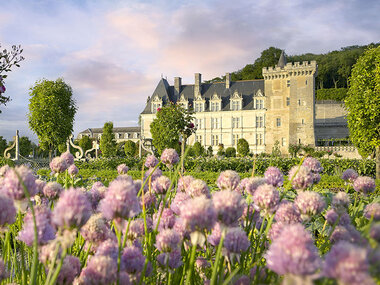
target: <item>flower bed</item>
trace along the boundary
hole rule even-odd
[[[160,161],[149,156],[144,172],[129,170],[130,166],[126,164],[94,174],[94,170],[79,168],[78,174],[69,153],[53,160],[48,171],[38,180],[26,166],[4,167],[0,169],[0,225],[3,233],[1,243],[0,279],[6,282],[25,284],[272,284],[307,284],[313,282],[329,284],[335,280],[343,284],[374,284],[379,281],[380,255],[380,199],[373,178],[360,176],[355,170],[344,171],[342,178],[321,175],[324,165],[311,157],[288,166],[289,173],[272,166],[254,176],[249,171],[240,176],[236,171],[180,173],[177,153],[168,150]],[[164,162],[166,171],[162,172]]]

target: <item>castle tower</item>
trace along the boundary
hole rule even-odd
[[[288,148],[289,144],[298,144],[315,146],[314,122],[315,120],[315,79],[317,72],[317,66],[316,61],[305,62],[286,63],[286,58],[284,52],[282,52],[278,64],[274,67],[263,68],[264,85],[266,99],[265,138],[265,151],[270,154],[277,141],[282,153],[288,153]]]

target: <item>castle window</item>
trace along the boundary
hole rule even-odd
[[[290,80],[287,80],[287,87],[290,87]]]
[[[299,137],[298,143],[301,145],[301,139]]]
[[[158,102],[154,103],[153,101],[152,106],[152,113],[157,113],[158,109],[162,107],[162,103],[156,103]]]
[[[138,133],[134,133],[133,137],[136,138],[138,138]]]
[[[201,135],[197,135],[196,138],[196,142],[200,142],[198,143],[202,144],[202,136]]]
[[[305,123],[304,119],[301,120],[302,125],[306,124]]]
[[[220,109],[220,102],[211,102],[211,111],[219,111]]]
[[[298,105],[301,106],[301,100],[299,98],[298,103]]]
[[[307,83],[307,79],[305,82],[305,85],[307,85],[308,81]]]
[[[255,101],[256,109],[264,109],[264,103],[262,99],[256,99]]]
[[[287,97],[286,100],[286,106],[290,106],[290,97]]]
[[[231,100],[231,110],[241,110],[241,100]]]
[[[286,146],[286,138],[282,138],[282,146]]]
[[[204,103],[195,103],[195,112],[203,112],[204,110]]]
[[[263,134],[256,134],[256,145],[263,145]]]
[[[240,118],[236,117],[234,118],[232,118],[232,128],[239,128]]]
[[[212,139],[211,144],[214,146],[218,146],[219,144],[219,136],[217,135],[212,135]]]
[[[233,135],[233,141],[232,143],[235,147],[237,144],[239,139],[239,135],[237,134],[235,135]]]
[[[128,139],[129,138],[129,134],[127,133],[125,133],[124,136],[125,139]]]
[[[203,129],[204,127],[203,121],[205,120],[201,119],[195,119],[195,125],[197,129]]]
[[[276,118],[276,126],[279,127],[281,126],[281,118]]]
[[[256,128],[260,128],[264,127],[264,123],[263,116],[256,116]]]
[[[218,129],[219,127],[219,118],[211,118],[211,128],[214,129]]]

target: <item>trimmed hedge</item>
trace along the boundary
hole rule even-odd
[[[317,89],[316,92],[316,100],[327,100],[342,101],[346,98],[347,94],[347,88],[330,88],[328,89]]]

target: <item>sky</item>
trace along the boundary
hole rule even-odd
[[[151,96],[161,77],[167,78],[171,85],[176,76],[182,77],[183,84],[194,84],[194,73],[201,73],[204,81],[240,69],[260,56],[260,52],[271,46],[283,49],[290,55],[306,53],[324,53],[347,46],[367,44],[380,41],[380,22],[378,16],[380,9],[380,1],[376,0],[278,0],[274,1],[264,0],[247,1],[239,0],[197,0],[193,1],[173,0],[142,1],[116,0],[1,0],[0,43],[2,49],[17,45],[23,46],[25,59],[9,73],[5,83],[7,90],[5,94],[13,99],[6,106],[0,105],[0,135],[10,141],[18,129],[21,136],[27,136],[37,142],[37,137],[29,128],[27,119],[29,99],[29,90],[39,79],[55,80],[60,77],[71,86],[78,109],[74,124],[74,135],[88,128],[101,127],[108,121],[112,121],[115,127],[137,126],[139,113],[144,109],[147,97]]]

